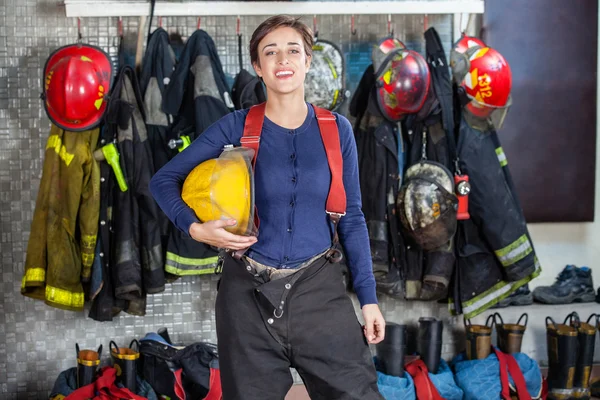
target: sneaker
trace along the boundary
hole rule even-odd
[[[509,296],[499,301],[496,305],[490,308],[503,308],[511,306],[520,306],[529,305],[533,304],[533,296],[527,283],[519,288]]]
[[[599,303],[600,303],[600,286],[597,291],[596,298],[596,302]]]
[[[579,268],[573,265],[567,265],[559,274],[554,284],[550,286],[538,287],[533,291],[533,296],[536,301],[548,304],[567,304],[575,302],[594,302],[596,297],[592,277],[592,272],[590,268],[586,267]]]

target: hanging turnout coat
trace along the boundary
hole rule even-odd
[[[462,115],[459,128],[458,149],[461,170],[470,177],[471,189],[469,200],[469,212],[471,216],[470,220],[460,221],[456,237],[458,265],[453,296],[450,300],[450,310],[456,314],[464,313],[465,318],[472,318],[511,294],[516,290],[540,274],[541,269],[511,177],[506,157],[502,149],[497,133],[492,129],[480,130],[470,126]]]
[[[171,128],[178,137],[178,132],[185,131],[190,137],[191,141],[195,140],[204,130],[233,109],[233,104],[228,90],[222,65],[212,38],[204,30],[198,30],[187,40],[184,50],[163,96],[162,110],[166,113],[174,116],[174,121]],[[207,245],[196,241],[190,237],[188,232],[183,232],[177,229],[171,229],[167,249],[165,270],[169,273],[181,276],[187,275],[210,274],[215,270],[218,259],[218,251]]]
[[[41,182],[35,208],[27,250],[24,275],[22,279],[21,293],[26,296],[41,300],[53,307],[74,311],[82,311],[84,306],[84,292],[82,283],[90,280],[96,242],[99,204],[99,167],[92,154],[97,142],[99,134],[98,128],[81,132],[69,132],[52,125],[47,142]]]

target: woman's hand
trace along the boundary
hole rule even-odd
[[[362,312],[365,324],[363,328],[365,337],[366,337],[369,344],[377,344],[384,340],[385,334],[385,321],[377,304],[367,304],[362,307]]]
[[[248,248],[257,242],[257,238],[253,236],[244,236],[232,234],[223,228],[236,225],[236,221],[232,219],[228,220],[218,220],[208,221],[204,223],[194,223],[190,225],[189,232],[190,236],[197,241],[219,248],[223,248],[233,250],[238,250]]]

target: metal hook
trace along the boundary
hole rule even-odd
[[[201,17],[198,17],[197,22],[197,30],[200,30],[201,26]]]
[[[391,27],[391,14],[388,14],[388,19],[387,23],[388,35],[392,37],[394,36],[394,32],[392,28]]]
[[[77,24],[78,36],[77,43],[81,43],[82,41],[81,24],[81,20],[78,16],[77,20]]]
[[[424,32],[427,31],[428,27],[428,14],[426,14],[425,13],[423,22],[424,28]]]
[[[313,16],[313,33],[315,40],[318,38],[318,33],[317,18],[316,14],[314,15]]]
[[[351,31],[350,29],[351,35],[356,35],[357,33],[357,31],[355,27],[355,17],[353,14],[351,17]]]
[[[119,17],[118,20],[118,36],[122,38],[124,34],[123,24],[122,17]]]
[[[158,27],[161,28],[162,28],[162,16],[159,16],[158,19]]]
[[[240,16],[237,16],[236,28],[236,32],[237,36],[241,36],[240,31]]]

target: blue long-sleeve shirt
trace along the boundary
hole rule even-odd
[[[265,117],[255,169],[255,200],[260,220],[258,240],[245,254],[263,264],[279,268],[293,268],[330,247],[332,243],[332,226],[325,211],[331,178],[328,162],[313,107],[309,105],[307,118],[301,126],[292,130],[279,126]],[[181,197],[181,185],[191,170],[204,161],[218,157],[228,143],[239,147],[248,110],[239,110],[227,115],[212,125],[186,149],[180,153],[154,175],[150,184],[151,191],[158,204],[168,217],[182,231],[188,235],[190,224],[199,221],[193,210],[184,203]],[[347,210],[338,227],[340,241],[345,250],[354,288],[361,305],[377,303],[368,236],[365,220],[361,208],[357,153],[352,127],[345,117],[335,114],[338,126],[343,160],[343,179],[347,200]]]

